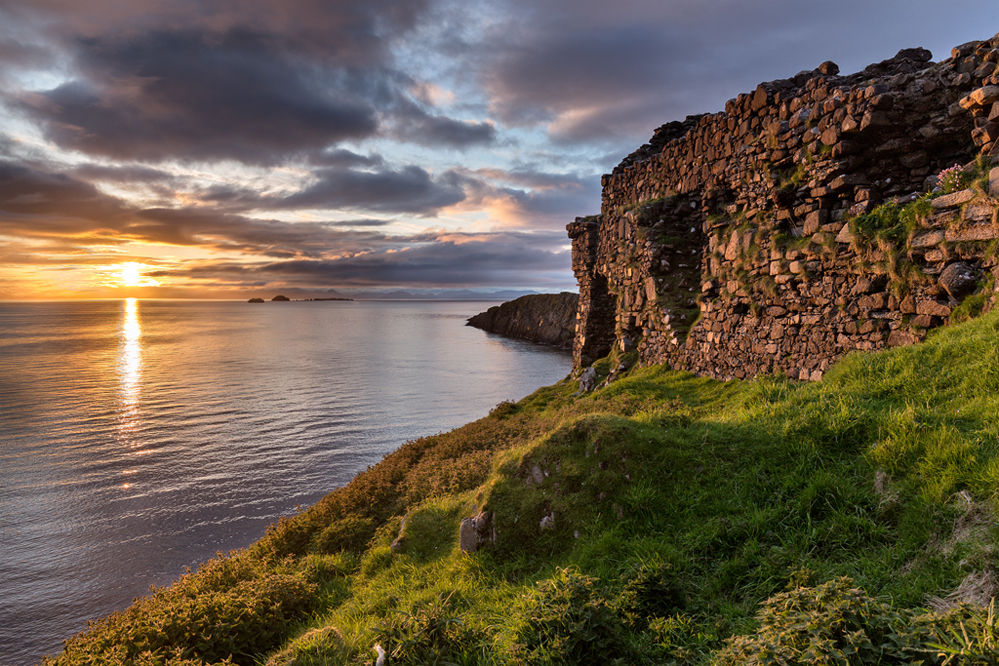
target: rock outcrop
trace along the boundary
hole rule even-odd
[[[518,338],[540,343],[565,347],[571,347],[575,336],[578,295],[570,292],[563,292],[559,294],[545,294],[527,295],[491,308],[469,319],[466,325],[509,337]]]
[[[932,63],[925,49],[908,49],[855,75],[841,76],[833,62],[759,87],[728,102],[724,112],[695,116],[659,127],[653,138],[602,179],[602,213],[567,225],[573,248],[573,269],[581,287],[573,363],[578,370],[614,348],[637,350],[642,363],[663,363],[721,379],[779,372],[795,378],[818,379],[837,357],[854,350],[871,350],[921,341],[929,329],[944,324],[963,298],[997,283],[999,171],[988,172],[999,154],[999,35],[989,40],[961,45],[944,62]],[[919,195],[942,187],[946,194],[930,200]]]

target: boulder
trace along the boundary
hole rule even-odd
[[[963,262],[954,262],[945,267],[938,279],[938,284],[955,300],[960,300],[974,292],[982,275],[981,271]]]
[[[473,553],[488,544],[495,543],[496,538],[493,517],[493,513],[484,511],[476,516],[463,518],[460,525],[459,536],[460,549],[464,553]]]

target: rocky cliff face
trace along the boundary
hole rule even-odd
[[[566,347],[572,346],[575,335],[578,295],[567,292],[557,294],[528,295],[489,309],[469,319],[467,325],[505,336],[529,340],[535,342]]]
[[[577,369],[606,354],[615,345],[624,350],[636,348],[643,363],[664,363],[721,379],[775,372],[816,380],[842,353],[919,342],[971,294],[993,301],[999,251],[999,169],[992,169],[999,147],[999,34],[992,39],[958,46],[947,60],[934,64],[924,49],[910,49],[854,75],[840,76],[834,63],[759,87],[728,102],[724,112],[692,117],[660,127],[651,140],[603,178],[602,214],[568,224],[580,294],[574,361]],[[947,288],[954,275],[964,276],[962,288]],[[947,193],[930,200],[923,192]]]

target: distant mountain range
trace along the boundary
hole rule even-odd
[[[527,295],[540,293],[533,290],[521,290],[509,289],[493,291],[466,289],[402,289],[388,290],[368,289],[341,291],[335,289],[313,290],[282,288],[276,291],[292,300],[298,300],[322,298],[339,298],[359,300],[459,300],[508,301]],[[275,294],[270,293],[254,294],[268,301]]]

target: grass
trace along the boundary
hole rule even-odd
[[[48,666],[103,663],[187,666],[218,663],[285,665],[372,664],[379,645],[391,664],[602,664],[911,663],[996,664],[997,634],[994,613],[980,608],[926,609],[933,599],[945,598],[972,573],[994,572],[999,467],[999,312],[936,331],[924,345],[846,357],[817,384],[767,377],[750,382],[720,382],[658,367],[641,368],[597,391],[574,398],[575,383],[562,381],[454,431],[410,442],[304,513],[280,523],[248,550],[220,558],[78,636]],[[496,543],[472,555],[459,551],[459,520],[484,510],[495,513]]]

